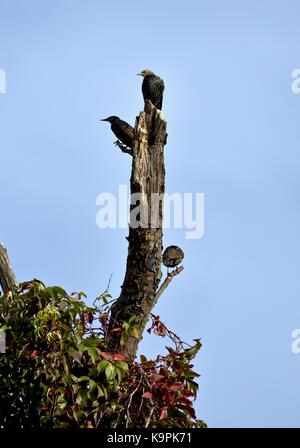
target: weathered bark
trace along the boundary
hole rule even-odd
[[[7,252],[5,248],[0,241],[0,284],[3,291],[4,292],[5,292],[12,289],[16,286],[17,282],[8,257]]]
[[[131,180],[131,194],[142,193],[142,214],[139,227],[134,228],[134,217],[132,213],[130,219],[128,256],[125,277],[120,296],[111,309],[110,331],[108,337],[111,348],[118,351],[131,358],[135,357],[137,348],[154,303],[157,290],[161,277],[162,234],[163,212],[163,196],[165,189],[164,146],[166,139],[166,122],[163,118],[162,112],[154,107],[150,101],[146,100],[144,111],[137,118],[135,126]],[[119,327],[135,315],[135,325],[139,331],[139,337],[131,335],[124,346],[120,346],[120,332],[110,332],[114,328]],[[148,214],[145,213],[148,206]]]

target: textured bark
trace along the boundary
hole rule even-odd
[[[148,213],[143,223],[137,228],[133,228],[133,221],[131,216],[128,240],[129,242],[127,262],[125,277],[120,296],[112,308],[111,313],[110,328],[108,339],[112,349],[117,350],[131,358],[135,357],[137,348],[154,303],[157,290],[161,277],[162,235],[163,211],[163,196],[165,189],[164,146],[166,139],[166,124],[161,111],[155,108],[150,101],[146,100],[144,111],[137,117],[134,135],[133,154],[131,180],[131,193],[143,193],[143,211],[148,204]],[[110,332],[114,328],[119,327],[135,315],[135,325],[139,331],[139,336],[130,336],[125,345],[120,346],[120,332]],[[155,223],[156,228],[151,228],[151,219],[154,215],[158,218]]]
[[[5,248],[0,241],[0,284],[3,291],[4,292],[11,289],[17,285],[16,279],[14,273],[10,264],[6,249]]]

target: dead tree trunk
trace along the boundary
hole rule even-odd
[[[13,289],[16,285],[17,284],[15,276],[8,258],[7,252],[5,248],[0,241],[0,283],[2,290],[4,293],[9,290]]]
[[[162,234],[163,212],[163,197],[165,189],[164,148],[166,140],[166,122],[163,118],[162,112],[154,107],[150,101],[146,100],[144,112],[141,112],[136,121],[133,154],[131,180],[131,198],[134,203],[136,193],[140,193],[139,218],[139,223],[137,227],[135,222],[136,214],[132,203],[131,207],[129,235],[128,239],[129,243],[126,271],[125,277],[120,296],[112,308],[111,313],[110,326],[108,338],[111,348],[119,351],[131,359],[135,357],[138,345],[151,311],[154,305],[156,293],[161,277]],[[139,334],[131,335],[123,346],[120,346],[120,333],[111,331],[128,320],[135,315],[135,325],[138,329]]]

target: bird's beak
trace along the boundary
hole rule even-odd
[[[107,119],[102,119],[99,121],[107,121]]]
[[[137,76],[143,76],[143,74],[142,73],[138,73]]]

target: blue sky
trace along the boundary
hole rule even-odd
[[[115,114],[132,123],[143,107],[138,71],[150,67],[165,80],[164,114],[168,122],[168,144],[165,151],[167,192],[205,192],[205,233],[201,240],[185,240],[185,229],[165,230],[164,244],[179,244],[185,251],[184,271],[169,286],[155,310],[169,327],[188,341],[200,337],[204,345],[195,365],[201,374],[197,413],[211,427],[300,426],[299,407],[300,356],[291,352],[291,331],[300,327],[299,236],[300,219],[299,200],[300,183],[299,128],[300,95],[291,93],[291,72],[300,66],[299,46],[300,38],[299,18],[300,4],[295,0],[260,1],[232,0],[143,1],[49,0],[0,0],[0,68],[6,71],[8,93],[0,95],[0,128],[1,173],[0,180],[1,222],[0,240],[7,246],[19,282],[35,277],[49,284],[58,284],[70,291],[85,290],[91,299],[104,290],[112,272],[111,294],[117,298],[123,279],[127,252],[126,229],[99,230],[96,226],[96,198],[100,192],[117,193],[120,184],[129,184],[130,158],[113,147],[114,138],[106,123],[99,123],[100,118]],[[150,357],[162,352],[166,341],[145,335],[140,350]]]

